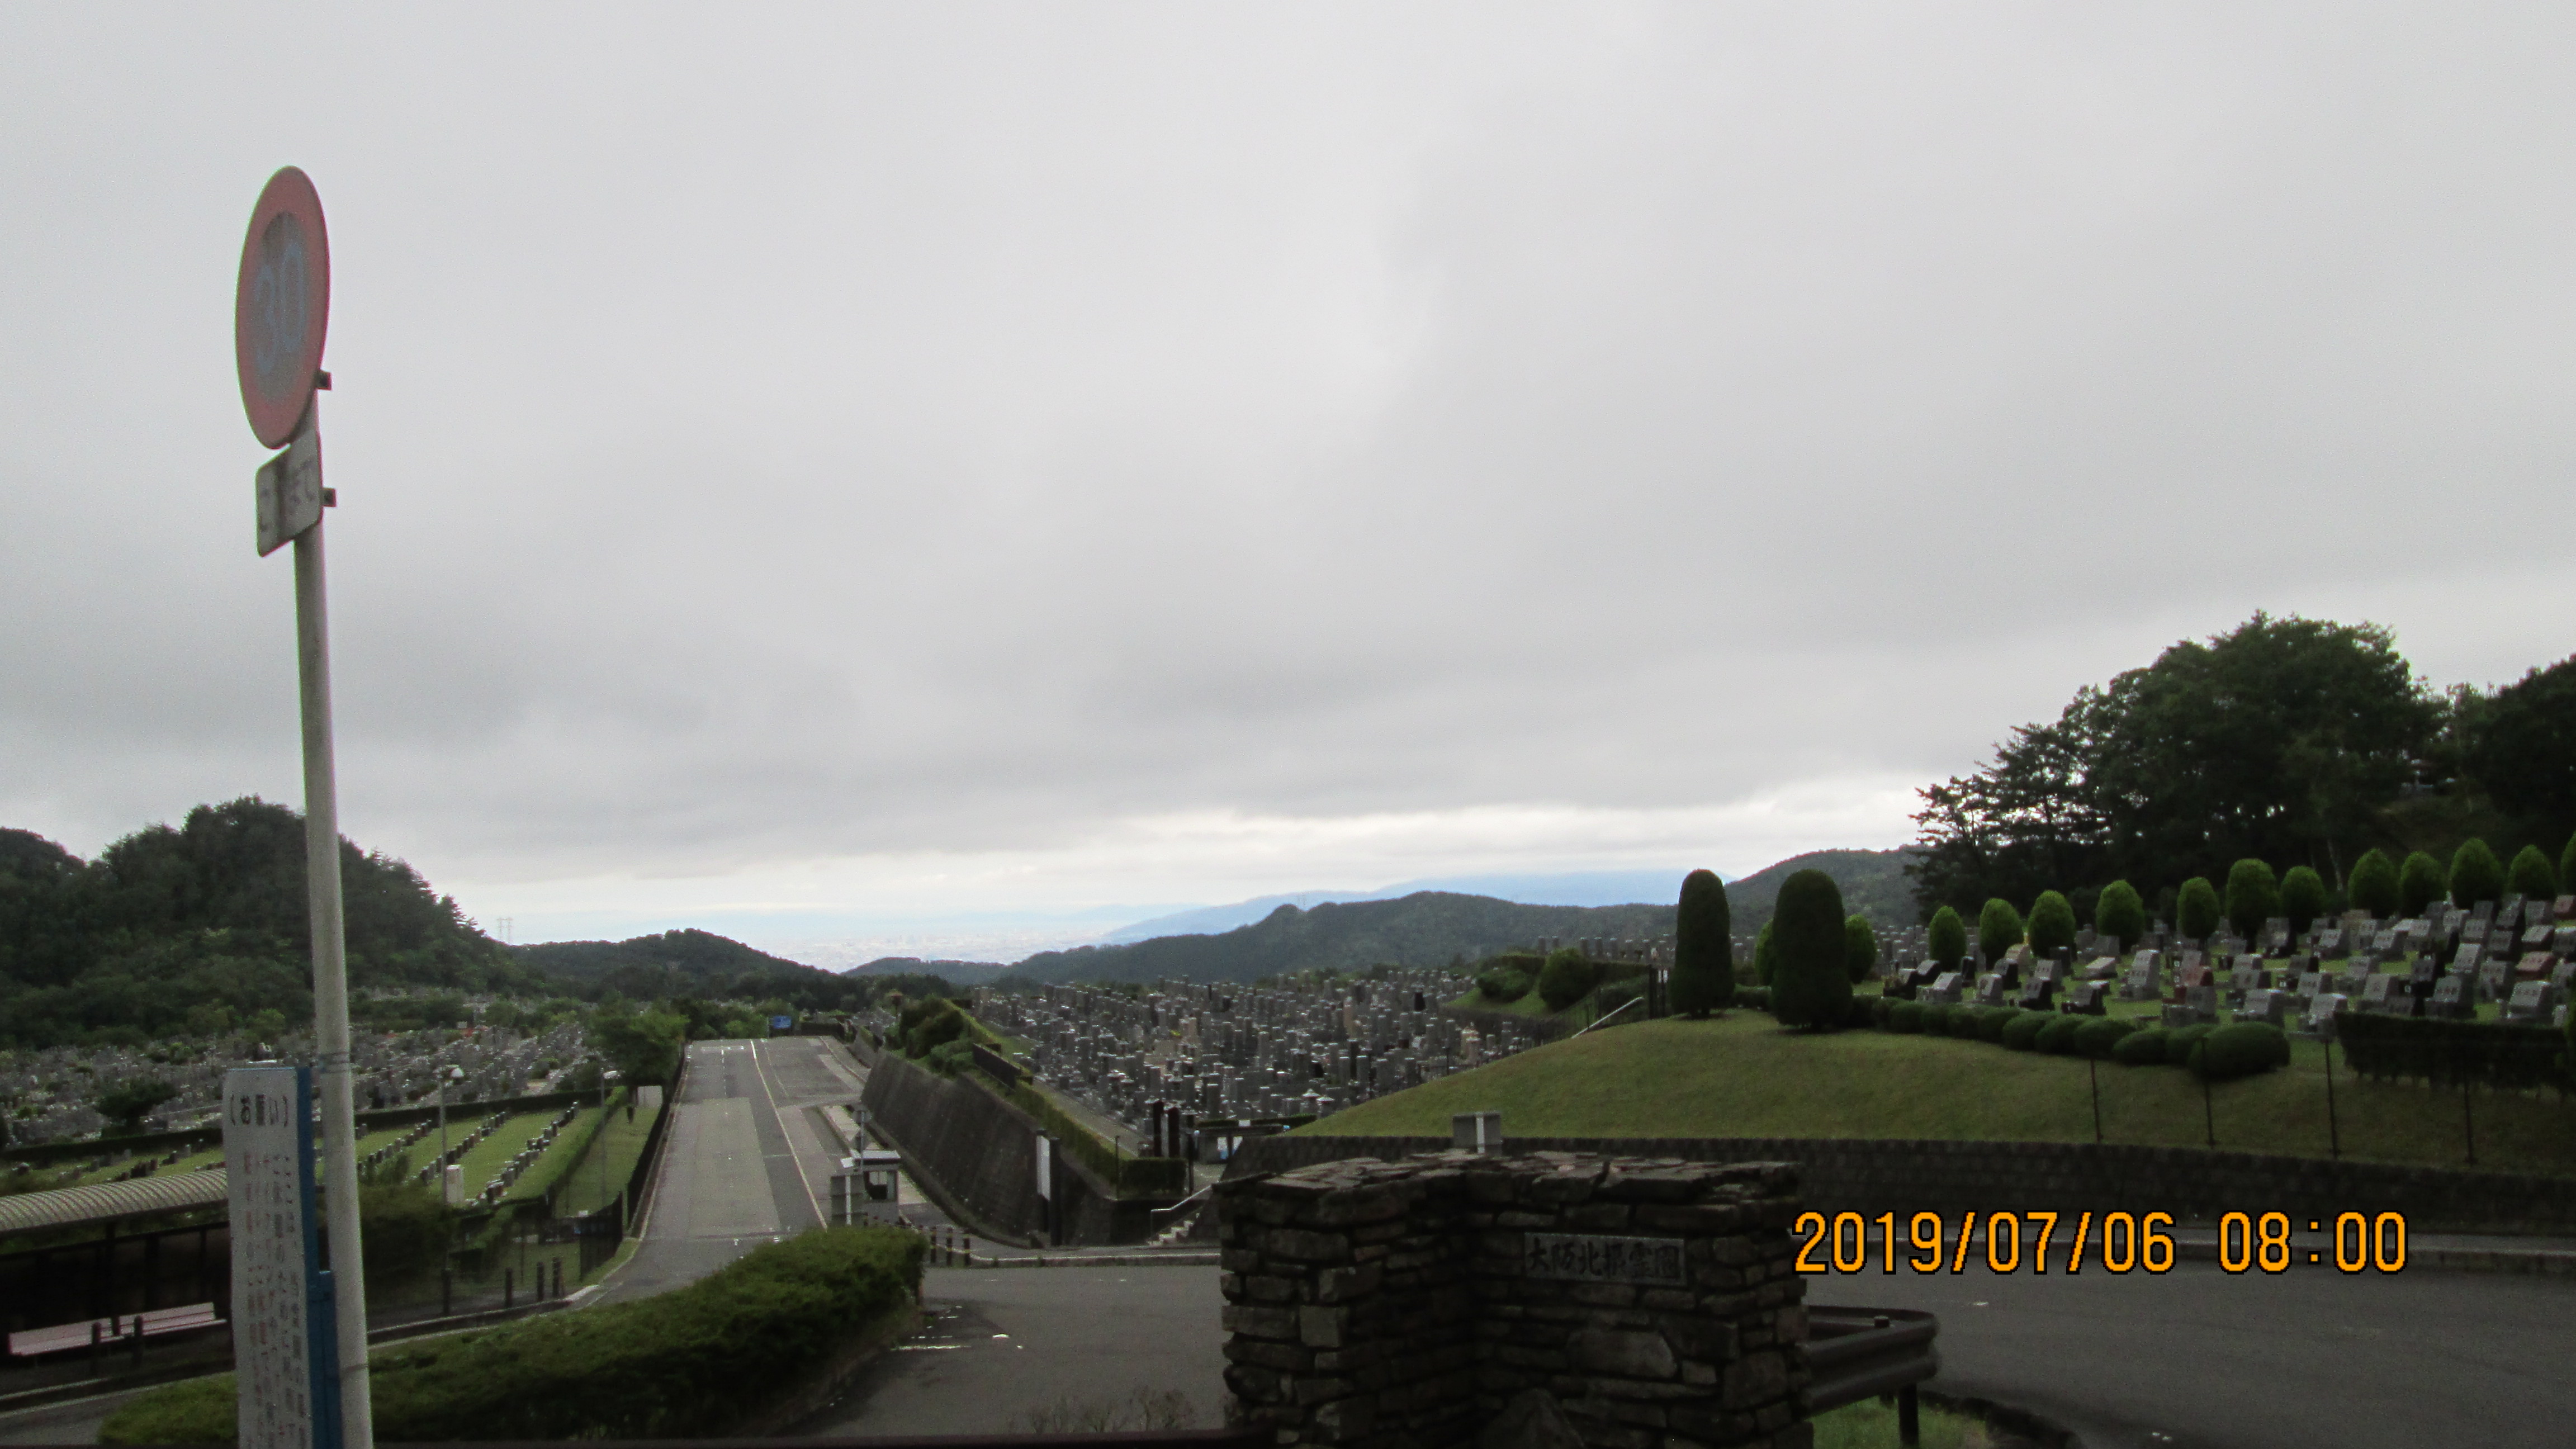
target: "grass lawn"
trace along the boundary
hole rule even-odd
[[[623,1104],[612,1105],[608,1125],[578,1162],[572,1166],[554,1207],[558,1217],[588,1212],[606,1204],[625,1188],[642,1153],[654,1119],[654,1111],[637,1108],[631,1121]],[[558,1150],[567,1148],[587,1126],[588,1112],[583,1120],[557,1142]],[[549,1165],[542,1161],[524,1182]],[[605,1188],[603,1192],[603,1158],[605,1163]]]
[[[461,1159],[463,1192],[471,1199],[558,1114],[554,1110],[514,1114]],[[597,1108],[586,1106],[558,1135],[556,1142],[511,1185],[502,1201],[516,1201],[540,1196],[547,1184],[572,1163],[587,1122],[597,1116]],[[437,1136],[434,1130],[417,1148],[420,1164],[435,1159]],[[451,1113],[450,1134],[461,1135],[455,1116]],[[475,1118],[469,1118],[464,1125],[469,1131]]]
[[[1614,1025],[1347,1109],[1299,1130],[1320,1135],[1448,1135],[1452,1113],[1500,1109],[1509,1136],[1690,1137],[1816,1137],[2087,1142],[2095,1135],[2086,1060],[2010,1050],[1980,1041],[1856,1030],[1816,1036],[1783,1029],[1766,1013],[1738,1009],[1721,1019]],[[2366,1083],[2337,1063],[2334,1100],[2346,1157],[2455,1167],[2464,1163],[2461,1095],[2415,1085]],[[2325,1059],[2320,1044],[2294,1037],[2291,1067],[2210,1089],[2220,1148],[2322,1157],[2329,1151]],[[2205,1146],[2202,1087],[2183,1069],[2101,1064],[2099,1070],[2103,1136],[2110,1143]],[[2474,1104],[2479,1167],[2576,1175],[2576,1104],[2552,1095],[2477,1093]]]

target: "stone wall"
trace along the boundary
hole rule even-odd
[[[2331,1219],[2340,1212],[2404,1212],[2413,1232],[2576,1234],[2576,1179],[2213,1150],[2109,1144],[1845,1139],[1679,1139],[1511,1138],[1506,1121],[1506,1151],[1620,1152],[1701,1162],[1786,1161],[1798,1163],[1807,1204],[1828,1213],[1936,1212],[1955,1218],[1965,1211],[2165,1211],[2184,1224],[2211,1224],[2226,1212],[2284,1211],[2295,1218]],[[1447,1140],[1424,1137],[1322,1137],[1301,1134],[1250,1141],[1228,1166],[1228,1175],[1275,1172],[1357,1156],[1389,1157],[1447,1147]]]
[[[1042,1130],[1034,1120],[967,1077],[945,1078],[890,1051],[880,1051],[860,1096],[878,1133],[902,1153],[915,1180],[972,1229],[1026,1243],[1040,1236],[1045,1218],[1037,1188],[1035,1140]],[[1058,1242],[1069,1245],[1141,1243],[1152,1231],[1148,1202],[1123,1200],[1068,1151],[1052,1153]]]
[[[1724,1445],[1806,1445],[1796,1399],[1805,1382],[1803,1282],[1792,1270],[1791,1222],[1799,1211],[1795,1168],[1779,1164],[1718,1164],[1573,1154],[1498,1157],[1446,1151],[1393,1162],[1357,1158],[1270,1176],[1236,1176],[1218,1187],[1231,1421],[1274,1429],[1277,1443],[1437,1449],[1469,1444],[1507,1408],[1524,1415],[1533,1396],[1593,1449],[1688,1449]]]

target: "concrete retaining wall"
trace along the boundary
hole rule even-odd
[[[1807,1206],[1829,1213],[1987,1213],[2024,1210],[2169,1212],[2182,1224],[2213,1224],[2223,1213],[2281,1211],[2297,1219],[2330,1221],[2341,1212],[2405,1212],[2411,1232],[2576,1234],[2576,1179],[2182,1148],[2085,1144],[1846,1139],[1632,1139],[1507,1137],[1506,1152],[1567,1151],[1678,1158],[1696,1162],[1787,1161],[1799,1163]],[[1298,1134],[1250,1141],[1227,1165],[1228,1179],[1362,1156],[1390,1159],[1451,1146],[1445,1139],[1422,1137],[1329,1137]]]
[[[945,1079],[889,1050],[871,1066],[862,1097],[876,1129],[902,1153],[916,1181],[979,1223],[983,1232],[1032,1243],[1044,1236],[1046,1216],[1037,1188],[1037,1122],[977,1082],[971,1072]],[[1057,1245],[1143,1243],[1155,1228],[1147,1213],[1160,1202],[1123,1200],[1067,1151],[1052,1153]]]

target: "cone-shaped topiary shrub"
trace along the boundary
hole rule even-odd
[[[1873,927],[1865,916],[1852,913],[1845,921],[1845,966],[1851,983],[1858,984],[1866,980],[1877,963],[1878,947]]]
[[[2347,877],[2346,892],[2350,906],[2380,920],[2396,916],[2402,900],[2398,867],[2384,852],[2374,848],[2362,854]]]
[[[1964,924],[1957,910],[1944,904],[1935,911],[1927,926],[1927,949],[1930,959],[1944,970],[1958,970],[1967,952],[1967,937]],[[2576,841],[2571,841],[2571,850],[2576,850]]]
[[[2049,890],[2041,893],[2034,903],[2027,927],[2029,943],[2035,953],[2046,958],[2059,949],[2071,949],[2075,943],[2077,924],[2074,912],[2066,897],[2057,891]]]
[[[2216,890],[2206,878],[2196,876],[2184,882],[2176,902],[2176,928],[2182,936],[2195,941],[2206,941],[2218,925],[2221,917],[2219,900]]]
[[[2448,889],[2447,876],[2441,863],[2428,853],[2417,851],[2407,857],[2399,871],[2398,913],[2409,918],[2421,916],[2429,905],[2444,899]]]
[[[1732,958],[1730,905],[1721,880],[1712,872],[1704,869],[1691,871],[1683,880],[1677,909],[1674,963],[1672,973],[1672,1009],[1693,1017],[1704,1017],[1713,1010],[1723,1010],[1733,1002],[1735,986]]]
[[[1766,922],[1757,936],[1753,951],[1753,964],[1757,980],[1765,990],[1774,985],[1778,961],[1775,941],[1774,922]]]
[[[2025,927],[2019,913],[2009,902],[1996,898],[1988,901],[1981,911],[1978,930],[1978,945],[1982,967],[1990,969],[2012,946],[2024,943]]]
[[[2452,905],[2465,908],[2482,901],[2499,901],[2503,895],[2504,869],[2493,852],[2482,839],[2473,837],[2458,848],[2451,863],[2448,881]]]
[[[2225,900],[2225,913],[2235,932],[2249,943],[2255,942],[2265,921],[2279,911],[2279,885],[2272,868],[2260,859],[2239,859],[2229,870]]]
[[[1771,924],[1775,957],[1771,1012],[1785,1025],[1825,1031],[1841,1024],[1848,1012],[1852,986],[1846,966],[1845,912],[1838,885],[1821,870],[1807,869],[1793,873],[1780,887]]]
[[[2116,880],[2103,889],[2096,906],[2094,923],[2097,934],[2115,938],[2120,952],[2124,954],[2133,949],[2146,931],[2146,915],[2144,905],[2137,891],[2126,880]]]
[[[2294,938],[2303,934],[2329,911],[2329,893],[2321,876],[2311,867],[2299,865],[2286,872],[2281,883],[2280,914],[2288,917]]]
[[[2515,855],[2508,872],[2507,882],[2510,891],[2528,899],[2551,900],[2559,893],[2558,874],[2546,855],[2536,846],[2526,845]]]

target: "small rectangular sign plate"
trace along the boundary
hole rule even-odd
[[[1666,1238],[1526,1233],[1523,1260],[1525,1276],[1533,1278],[1652,1285],[1687,1286],[1683,1240]]]
[[[308,427],[297,436],[289,448],[256,470],[257,543],[259,556],[266,556],[320,522],[323,505],[323,487],[317,430]]]

